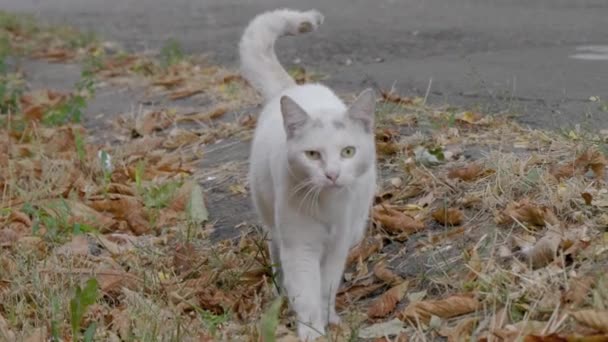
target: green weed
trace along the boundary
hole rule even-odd
[[[179,62],[184,59],[184,54],[180,44],[177,40],[173,39],[169,39],[162,48],[160,52],[160,57],[161,67],[165,68],[178,63]]]
[[[80,326],[83,318],[89,306],[95,303],[98,297],[98,283],[95,278],[91,278],[86,283],[85,287],[81,289],[80,286],[77,286],[73,297],[70,301],[70,314],[72,333],[73,338],[76,339],[80,332]],[[84,335],[85,337],[84,341],[92,341],[96,326],[93,322],[87,329]]]

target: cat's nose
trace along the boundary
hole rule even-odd
[[[339,176],[339,172],[337,171],[326,171],[325,174],[328,179],[335,183],[337,179]]]

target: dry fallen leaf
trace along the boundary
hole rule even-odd
[[[425,227],[424,223],[415,219],[410,216],[388,206],[380,205],[376,205],[373,209],[373,217],[376,221],[380,222],[385,230],[394,234],[413,233],[424,229]]]
[[[41,327],[40,327],[33,329],[33,331],[29,333],[28,337],[23,340],[23,342],[43,342],[48,341],[48,336],[47,329],[45,326]]]
[[[395,309],[397,305],[403,298],[408,288],[409,283],[405,281],[400,284],[393,287],[372,302],[368,308],[367,315],[371,318],[380,318],[385,317],[391,313]]]
[[[359,260],[365,260],[382,249],[383,245],[381,237],[376,236],[374,237],[367,237],[364,239],[356,246],[350,251],[347,259],[346,264],[349,265]]]
[[[409,322],[416,326],[418,320],[425,323],[429,321],[432,315],[442,318],[450,318],[475,311],[480,307],[480,303],[474,298],[464,295],[455,295],[441,300],[435,300],[419,301],[411,303],[402,311],[398,315],[401,320]]]
[[[472,332],[479,320],[479,317],[471,317],[461,320],[455,327],[451,328],[445,327],[440,330],[439,333],[442,336],[447,337],[448,342],[453,342],[466,341],[470,340],[470,337]]]
[[[437,221],[442,224],[447,225],[457,225],[461,224],[464,218],[463,212],[458,209],[452,208],[444,209],[446,208],[440,208],[432,213],[432,217]]]
[[[385,284],[377,284],[363,285],[354,285],[349,287],[345,289],[340,290],[336,299],[336,304],[337,308],[341,309],[345,309],[349,304],[357,301],[370,295],[375,291],[383,287]]]
[[[409,105],[413,104],[413,99],[409,97],[405,97],[400,95],[396,93],[391,90],[389,91],[381,90],[380,92],[383,100],[385,101],[394,103],[399,104],[404,104]]]
[[[202,92],[204,91],[204,88],[200,87],[184,87],[186,88],[181,88],[174,91],[170,93],[169,98],[172,100],[174,100],[186,98]]]
[[[589,309],[585,310],[582,310],[570,313],[575,320],[584,325],[604,333],[608,333],[608,310],[596,310]]]
[[[569,279],[568,286],[568,290],[563,294],[562,298],[562,302],[571,308],[575,308],[579,306],[584,303],[585,299],[590,295],[590,290],[595,284],[595,279],[590,276],[585,276],[581,277],[573,277]]]
[[[137,117],[135,124],[135,129],[139,135],[144,136],[149,135],[154,132],[162,130],[170,126],[173,122],[173,118],[169,116],[168,112],[162,111],[149,111]]]
[[[14,333],[10,328],[8,323],[2,315],[1,313],[0,315],[0,337],[6,338],[7,341],[12,341],[16,340],[16,338]]]
[[[497,223],[504,224],[510,223],[514,220],[521,222],[528,223],[537,226],[544,226],[547,224],[554,226],[558,226],[560,222],[551,209],[544,206],[539,206],[530,202],[526,199],[516,202],[514,202],[507,205],[506,209],[502,213],[497,219]]]
[[[581,192],[581,197],[583,198],[586,205],[591,205],[593,198],[593,197],[590,193],[586,192],[582,193]]]
[[[534,268],[544,267],[554,260],[557,255],[558,250],[562,241],[562,234],[558,231],[554,229],[549,229],[546,234],[541,238],[530,248],[522,250],[521,253],[525,258],[526,261]]]
[[[448,173],[448,178],[456,178],[460,179],[464,181],[473,181],[486,175],[492,172],[491,170],[484,170],[481,164],[475,163],[470,164],[470,165],[460,168],[451,169]]]
[[[592,148],[588,148],[574,161],[575,162],[553,167],[550,173],[559,180],[583,174],[589,170],[592,170],[598,180],[605,180],[605,171],[608,161],[602,152]]]
[[[130,228],[137,236],[148,232],[151,230],[151,226],[146,219],[146,214],[142,205],[136,198],[128,196],[118,195],[112,198],[102,198],[97,200],[93,200],[89,202],[90,207],[102,212],[107,212],[113,214],[116,219],[123,220],[127,222]]]
[[[391,270],[389,270],[385,262],[381,261],[376,264],[373,269],[373,272],[376,277],[384,282],[389,285],[393,286],[403,282],[403,280],[400,276],[396,274]]]
[[[478,124],[483,117],[480,113],[476,112],[466,111],[467,112],[463,112],[456,115],[455,120],[461,122],[471,124]]]

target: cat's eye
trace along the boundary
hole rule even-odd
[[[309,151],[305,151],[306,156],[311,159],[314,160],[319,160],[321,157],[320,153],[318,151],[310,150]]]
[[[341,152],[341,156],[344,158],[350,158],[354,156],[356,151],[355,147],[351,146],[350,146],[343,148]]]

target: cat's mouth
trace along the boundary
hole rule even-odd
[[[330,190],[338,190],[343,188],[345,186],[342,184],[333,182],[329,182],[325,184],[324,188]]]

